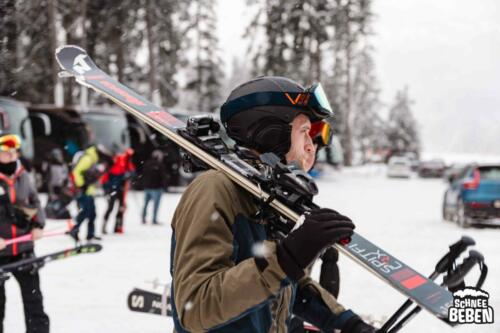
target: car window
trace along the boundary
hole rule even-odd
[[[491,166],[487,167],[481,167],[479,168],[480,174],[481,179],[494,180],[500,180],[500,166]]]
[[[468,175],[471,174],[471,168],[469,167],[463,167],[457,174],[457,175],[456,179],[460,179],[464,178]]]

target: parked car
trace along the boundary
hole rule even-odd
[[[444,220],[453,220],[462,227],[467,227],[476,224],[481,224],[500,225],[500,164],[474,164],[466,167],[455,177],[452,178],[444,196],[442,212]]]
[[[417,154],[413,152],[409,152],[403,155],[409,159],[411,163],[411,167],[412,171],[417,172],[420,164],[419,159]]]
[[[454,180],[459,175],[463,172],[465,168],[469,166],[468,164],[460,163],[454,163],[447,167],[443,175],[443,179],[446,181],[450,182]]]
[[[401,156],[394,156],[389,159],[387,169],[387,176],[390,178],[407,178],[411,177],[412,171],[412,162],[409,158]]]
[[[419,177],[426,178],[439,178],[443,177],[443,175],[446,169],[446,166],[443,160],[439,159],[433,159],[435,160],[424,161],[420,162],[418,169],[418,173]]]

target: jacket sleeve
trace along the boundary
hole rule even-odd
[[[293,308],[293,313],[297,316],[319,328],[323,332],[334,332],[335,329],[341,329],[347,320],[355,314],[351,311],[345,309],[342,305],[338,303],[334,296],[332,295],[317,282],[307,276],[300,280],[295,301]]]
[[[91,157],[87,155],[83,155],[85,156],[82,156],[73,170],[73,175],[75,184],[77,187],[81,187],[85,185],[85,180],[84,175],[85,171],[86,171],[91,168],[93,163]]]
[[[173,258],[174,301],[181,325],[187,330],[195,332],[204,331],[229,322],[277,294],[288,280],[277,262],[275,244],[267,241],[262,244],[265,251],[261,251],[267,262],[266,267],[259,268],[253,257],[236,264],[230,259],[233,252],[233,242],[232,225],[237,214],[236,207],[249,207],[242,196],[242,192],[227,178],[220,173],[211,170],[196,179],[184,194],[174,216],[173,225],[175,236],[175,252]]]
[[[27,175],[27,181],[29,188],[29,192],[28,197],[30,206],[36,207],[37,211],[35,215],[31,219],[31,228],[44,228],[45,224],[45,213],[41,206],[38,193],[35,186]]]

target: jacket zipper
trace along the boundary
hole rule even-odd
[[[276,333],[279,333],[279,328],[280,328],[279,324],[279,320],[284,301],[285,295],[284,296],[285,291],[283,290],[281,293],[280,301],[278,305],[278,307],[276,313],[276,321],[275,319],[276,325]]]

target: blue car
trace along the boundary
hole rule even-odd
[[[474,224],[493,225],[500,225],[500,164],[484,164],[480,165],[474,164],[465,167],[459,172],[449,179],[449,186],[445,193],[443,203],[443,219],[455,222],[462,227],[468,227]]]

